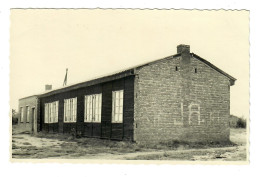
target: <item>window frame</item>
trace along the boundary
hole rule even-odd
[[[63,122],[66,123],[76,123],[77,121],[77,97],[72,98],[64,99],[64,115]]]
[[[28,105],[26,105],[26,117],[25,122],[28,123],[30,122],[30,116],[29,118],[30,113],[30,110]]]
[[[123,110],[124,104],[124,91],[123,89],[121,90],[112,91],[112,117],[111,122],[114,123],[123,123],[123,114],[124,108]],[[118,96],[120,97],[117,97]]]
[[[24,123],[24,111],[23,107],[20,107],[20,122],[23,123]]]
[[[98,93],[98,94],[85,95],[84,102],[84,122],[89,123],[101,123],[102,111],[102,93]],[[92,119],[96,117],[97,116],[98,116],[97,119]]]
[[[59,101],[55,101],[53,102],[45,103],[44,106],[44,122],[45,124],[58,123],[59,107]]]

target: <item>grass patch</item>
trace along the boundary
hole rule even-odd
[[[230,147],[238,145],[230,141],[220,142],[190,142],[184,141],[172,140],[174,141],[161,142],[157,145],[156,145],[152,148],[161,149],[195,149],[204,149],[209,148],[226,147]]]
[[[28,156],[33,154],[29,152],[15,152],[11,154],[13,155],[11,156],[20,156],[18,157],[24,156]]]
[[[20,149],[20,147],[14,144],[12,145],[12,149]]]
[[[14,139],[25,139],[22,137],[11,137]]]
[[[30,145],[32,144],[28,142],[24,142],[23,145]]]

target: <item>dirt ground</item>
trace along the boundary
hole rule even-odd
[[[27,132],[23,132],[17,128],[13,126],[12,141],[12,158],[15,159],[102,159],[113,160],[117,159],[122,160],[154,160],[195,161],[246,161],[247,154],[246,151],[246,129],[231,129],[231,133],[230,138],[233,143],[222,145],[224,144],[187,144],[178,142],[174,142],[169,144],[160,144],[148,147],[143,146],[128,142],[113,141],[90,138],[74,138],[70,136],[66,136],[57,134],[49,134],[47,135],[41,134],[34,136]]]

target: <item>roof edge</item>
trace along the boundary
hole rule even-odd
[[[49,96],[55,94],[65,92],[71,90],[78,89],[84,87],[102,83],[107,82],[114,80],[120,79],[131,75],[135,75],[136,69],[142,68],[142,67],[150,65],[155,63],[160,62],[164,60],[171,59],[175,57],[181,56],[180,52],[179,54],[178,52],[177,54],[166,57],[152,61],[129,68],[118,72],[113,74],[107,75],[93,79],[81,82],[71,85],[64,87],[58,88],[41,94],[37,94],[25,97],[18,99],[20,100],[35,96],[40,98],[43,97]],[[227,77],[229,78],[231,86],[235,84],[235,82],[237,79],[228,74],[211,63],[194,53],[190,53],[191,55],[192,56],[206,64],[210,67]]]
[[[20,98],[19,100],[21,100],[26,99],[32,97],[36,97],[40,95],[36,94],[34,95],[28,96]]]
[[[237,79],[230,75],[225,72],[214,65],[208,61],[199,56],[194,53],[191,53],[191,56],[193,56],[199,60],[203,62],[209,66],[217,71],[230,79],[230,82],[231,86],[235,84],[235,82]]]
[[[60,93],[67,91],[76,89],[84,87],[102,83],[114,80],[123,78],[131,75],[135,75],[136,69],[152,64],[163,61],[164,60],[171,59],[175,57],[180,56],[180,54],[174,54],[176,55],[171,55],[163,58],[152,61],[129,68],[122,71],[120,71],[114,74],[107,75],[93,79],[85,81],[64,87],[59,88],[43,93],[38,96],[39,98],[49,96],[53,94]]]
[[[81,82],[76,84],[70,85],[66,87],[62,87],[54,90],[50,90],[50,91],[39,95],[38,97],[40,98],[48,96],[59,93],[63,93],[64,92],[81,88],[88,86],[92,86],[93,85],[107,82],[115,80],[124,78],[128,76],[135,75],[134,71],[135,73],[134,67],[133,69],[129,69],[118,73],[109,75],[102,77],[90,80]]]
[[[181,54],[180,53],[176,53],[178,54],[168,56],[163,58],[151,61],[144,64],[139,65],[134,68],[137,69],[138,69],[142,67],[157,63],[158,62],[160,62],[164,60],[171,59],[175,57],[181,56]]]

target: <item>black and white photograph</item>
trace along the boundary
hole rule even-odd
[[[12,8],[10,12],[10,107],[12,111],[10,160],[22,162],[29,159],[39,161],[58,160],[86,160],[108,160],[133,163],[138,161],[176,163],[180,162],[195,163],[221,164],[227,162],[231,164],[249,164],[249,10],[219,10],[209,11],[205,10],[139,9],[26,9]]]

